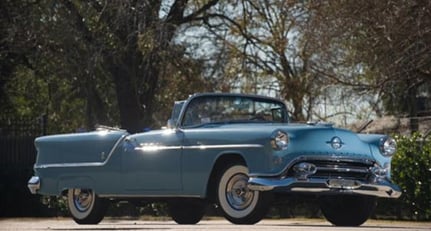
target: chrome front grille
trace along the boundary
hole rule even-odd
[[[300,161],[292,165],[294,166],[299,163],[304,162],[312,164],[316,166],[316,170],[314,174],[308,175],[308,178],[338,179],[343,178],[343,179],[362,180],[364,181],[369,179],[372,174],[371,169],[374,165],[373,163],[369,162],[340,161],[323,160],[308,160],[304,161]],[[288,177],[296,176],[295,172],[292,167],[287,174]]]

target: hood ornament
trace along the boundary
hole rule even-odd
[[[342,138],[340,138],[336,136],[334,137],[329,141],[327,143],[331,145],[332,148],[337,150],[341,148],[344,144],[341,139]]]

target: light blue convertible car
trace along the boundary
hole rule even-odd
[[[92,132],[38,137],[35,142],[38,153],[34,169],[36,174],[27,183],[32,193],[53,196],[66,195],[70,214],[78,224],[98,224],[103,218],[109,202],[118,201],[167,202],[171,216],[178,224],[193,224],[200,221],[208,204],[216,205],[228,220],[236,224],[253,224],[264,218],[276,194],[313,194],[318,197],[323,214],[333,225],[356,226],[366,221],[374,209],[377,197],[398,198],[401,194],[400,189],[390,181],[391,158],[396,150],[395,140],[385,135],[358,134],[348,130],[334,128],[331,124],[316,123],[300,124],[290,123],[286,106],[282,101],[268,97],[240,94],[207,93],[193,95],[186,100],[175,102],[172,115],[166,128],[143,133],[131,134],[124,130],[109,128],[102,128]]]

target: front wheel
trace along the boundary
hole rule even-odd
[[[106,200],[98,197],[93,190],[89,189],[69,189],[68,192],[67,202],[70,213],[76,223],[81,224],[98,224],[103,218],[106,212],[107,208],[109,204]]]
[[[248,168],[242,164],[236,163],[228,166],[222,171],[218,178],[217,195],[217,201],[226,219],[235,224],[254,224],[263,219],[269,209],[272,197],[270,193],[268,192],[251,191],[248,187]]]
[[[376,198],[369,196],[342,195],[341,195],[335,196],[327,196],[320,198],[320,207],[323,214],[328,221],[337,226],[359,226],[365,222],[369,218],[371,214],[374,210],[376,206]]]

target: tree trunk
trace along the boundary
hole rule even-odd
[[[417,96],[416,98],[417,92],[417,88],[415,87],[410,87],[407,91],[407,98],[408,102],[409,102],[407,106],[410,119],[410,130],[412,134],[415,132],[417,132],[419,129],[418,115],[417,104]]]
[[[141,102],[144,115],[143,119],[143,123],[147,126],[151,125],[154,122],[152,117],[154,110],[154,103],[155,97],[158,93],[159,89],[158,85],[160,77],[160,65],[157,65],[157,61],[159,58],[155,56],[150,55],[145,58],[144,64],[143,77],[143,86],[140,86],[139,101]]]
[[[132,133],[135,133],[143,130],[143,126],[141,118],[141,108],[136,91],[136,87],[133,83],[133,77],[130,73],[127,68],[117,65],[113,65],[110,69],[114,80],[120,116],[120,121],[121,127]]]

